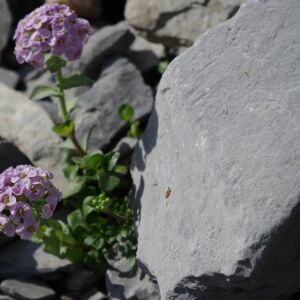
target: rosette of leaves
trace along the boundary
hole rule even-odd
[[[120,253],[134,263],[135,259],[136,245],[136,238],[133,226],[133,214],[129,204],[127,195],[131,185],[131,180],[126,166],[118,164],[119,154],[115,153],[104,154],[100,151],[96,151],[92,153],[81,156],[76,156],[75,149],[65,149],[64,156],[64,172],[70,183],[63,196],[63,202],[65,206],[75,209],[67,216],[67,222],[52,220],[48,222],[48,226],[42,227],[38,238],[44,242],[46,251],[62,258],[66,258],[74,262],[83,264],[100,272],[106,268],[106,257],[115,253]]]

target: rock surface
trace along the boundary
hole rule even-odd
[[[233,19],[209,31],[198,40],[193,47],[173,61],[163,76],[157,96],[156,106],[142,140],[134,152],[135,207],[138,220],[138,257],[157,279],[163,299],[247,300],[251,299],[264,300],[284,299],[300,290],[300,184],[300,87],[300,62],[299,58],[300,38],[299,1],[263,0],[253,0],[244,4]]]
[[[19,280],[9,279],[1,282],[1,290],[6,294],[20,300],[48,300],[56,298],[56,293],[50,288],[46,286],[42,283],[38,281],[31,281]]]
[[[0,26],[1,30],[0,35],[0,56],[2,51],[7,44],[10,31],[10,27],[12,22],[12,17],[6,0],[0,0]]]
[[[134,27],[137,31],[151,41],[158,42],[170,47],[189,46],[195,41],[197,37],[208,29],[226,20],[230,17],[238,10],[239,6],[244,0],[181,0],[128,0],[126,5],[125,16],[130,25]]]
[[[14,300],[14,298],[12,298],[6,295],[0,295],[0,300]]]
[[[97,288],[95,288],[93,289],[87,293],[83,295],[80,299],[81,300],[106,300],[107,298],[103,293],[97,290]]]
[[[96,19],[100,18],[101,14],[101,4],[102,0],[84,0],[86,1],[78,0],[48,0],[45,2],[50,3],[54,3],[65,4],[75,11],[78,16],[85,18],[92,19]]]
[[[53,273],[66,268],[70,266],[71,263],[69,261],[60,259],[50,254],[46,253],[42,250],[42,245],[37,244],[29,241],[18,240],[14,242],[1,249],[0,254],[0,279],[11,278],[17,278],[15,277],[24,278],[28,278],[35,275],[39,275]]]
[[[88,91],[80,96],[76,108],[74,112],[76,129],[78,128],[77,133],[80,141],[89,129],[95,126],[90,139],[90,145],[94,148],[100,149],[104,146],[109,144],[115,135],[125,125],[118,115],[118,109],[121,104],[126,103],[130,104],[135,110],[135,118],[137,119],[151,112],[153,101],[153,97],[151,89],[145,85],[139,72],[126,58],[119,58],[108,61],[100,77]]]
[[[12,88],[15,88],[17,85],[19,81],[20,77],[17,73],[11,70],[0,67],[0,81],[8,86]]]
[[[165,51],[163,45],[159,44],[152,43],[139,36],[136,36],[135,40],[128,50],[126,51],[126,55],[130,60],[141,72],[145,72],[157,66],[161,58],[165,55]]]
[[[81,59],[75,62],[68,65],[68,73],[73,73],[74,71],[85,74],[93,78],[97,78],[101,70],[101,66],[105,58],[109,56],[115,55],[119,55],[123,52],[128,49],[128,48],[134,40],[134,35],[130,32],[129,27],[126,22],[121,22],[117,24],[112,26],[107,26],[98,31],[93,34],[84,48]]]
[[[66,182],[63,176],[59,163],[59,151],[57,146],[60,142],[59,138],[52,132],[52,128],[53,124],[47,114],[42,108],[32,101],[31,101],[23,94],[12,90],[3,84],[0,84],[0,93],[1,97],[0,106],[0,136],[16,145],[29,159],[34,165],[40,166],[49,169],[54,175],[54,184],[61,189],[65,186]]]
[[[126,299],[135,300],[160,300],[160,295],[158,287],[156,283],[152,281],[149,275],[145,274],[144,271],[136,266],[132,269],[128,268],[128,264],[124,258],[119,261],[114,261],[114,269],[109,269],[106,273],[106,287],[108,292],[108,296],[110,300],[128,300]]]

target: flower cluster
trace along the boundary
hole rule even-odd
[[[10,167],[1,174],[0,175],[0,231],[1,231],[8,236],[12,236],[16,233],[23,239],[27,239],[31,237],[33,233],[37,230],[40,219],[48,219],[52,217],[55,208],[61,197],[61,193],[55,188],[51,184],[49,180],[53,178],[53,175],[48,171],[41,168],[27,165],[20,165],[15,168]]]
[[[20,64],[26,62],[36,67],[38,67],[42,65],[45,59],[45,54],[50,54],[62,57],[70,61],[78,59],[81,57],[83,46],[87,41],[91,33],[91,29],[88,21],[77,17],[75,13],[66,5],[52,4],[45,4],[32,12],[19,22],[15,34],[14,38],[16,42],[15,52],[17,60]]]

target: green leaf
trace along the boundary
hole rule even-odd
[[[120,183],[120,178],[116,177],[117,176],[108,175],[107,173],[103,172],[99,172],[98,181],[99,179],[99,184],[102,190],[106,191],[104,192],[109,192],[115,189]]]
[[[67,149],[76,150],[76,149],[73,143],[68,139],[67,138],[66,140],[62,142],[57,146],[62,149]]]
[[[120,156],[120,153],[116,152],[115,153],[111,153],[111,157],[108,164],[108,170],[111,171],[113,170],[116,165],[118,160]]]
[[[99,238],[94,245],[94,247],[98,250],[99,250],[103,247],[105,242],[103,238]]]
[[[59,84],[62,89],[64,90],[73,88],[86,85],[90,85],[93,84],[93,80],[92,80],[86,76],[81,74],[74,74],[74,75],[62,79]]]
[[[40,86],[35,87],[32,92],[30,98],[30,99],[34,100],[38,100],[52,96],[62,96],[61,92],[56,88],[48,86],[42,85],[38,85]]]
[[[56,56],[54,56],[50,55],[49,58],[46,58],[45,65],[46,69],[50,71],[51,73],[55,73],[61,69],[61,68],[66,66],[66,61],[60,57]]]
[[[120,117],[120,118],[126,122],[130,122],[134,114],[134,110],[133,107],[128,104],[122,104],[119,108],[118,112]]]
[[[132,124],[131,125],[130,129],[127,134],[128,136],[129,137],[134,138],[138,138],[142,135],[143,131],[140,128],[140,121],[138,120]]]
[[[68,179],[70,180],[68,181],[73,181],[77,175],[79,168],[79,166],[77,165],[67,165],[63,170],[64,176]]]
[[[116,173],[122,175],[126,175],[128,172],[128,168],[126,166],[122,165],[118,165],[112,170]]]
[[[73,120],[68,120],[64,122],[56,125],[53,127],[53,131],[58,135],[61,137],[69,137],[74,131],[75,125]]]
[[[78,209],[75,210],[67,216],[67,220],[68,224],[72,230],[74,232],[75,232],[77,227],[81,225],[83,222],[82,214],[80,210]]]
[[[89,247],[92,247],[96,242],[99,237],[97,236],[89,236],[84,240],[84,244]]]
[[[83,218],[86,219],[90,213],[91,213],[97,210],[95,208],[91,206],[92,202],[95,198],[96,197],[89,196],[91,197],[86,197],[83,202],[82,209]]]
[[[78,100],[77,98],[71,97],[66,96],[65,99],[66,109],[69,114],[74,108],[75,107]]]
[[[55,230],[62,230],[62,228],[60,223],[54,219],[48,219],[47,222],[49,226]]]
[[[160,61],[158,65],[158,72],[161,74],[163,74],[167,68],[170,62],[168,59],[164,59]]]
[[[97,170],[99,167],[105,160],[105,158],[102,152],[100,151],[96,152],[95,152],[85,157],[85,160],[87,167]]]
[[[77,157],[72,157],[71,160],[76,164],[79,166],[82,166],[83,162],[83,159],[80,157],[79,157],[75,156]]]
[[[78,177],[75,178],[73,182],[72,180],[68,185],[63,195],[63,198],[68,198],[77,194],[82,191],[86,184],[86,179],[83,177],[78,176]]]
[[[94,126],[90,128],[88,132],[84,135],[82,143],[82,147],[85,152],[87,152],[88,148],[88,146],[89,140],[93,130],[96,127]]]

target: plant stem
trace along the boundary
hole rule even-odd
[[[66,107],[65,100],[65,96],[64,91],[61,87],[60,83],[62,82],[63,78],[61,68],[58,72],[57,70],[56,78],[57,82],[57,86],[59,90],[59,92],[63,95],[59,97],[60,103],[60,105],[64,121],[67,121],[69,117],[68,114]]]
[[[60,93],[61,93],[61,96],[59,98],[62,114],[64,121],[66,121],[70,119],[69,116],[66,106],[64,89],[62,88],[60,83],[62,83],[63,77],[61,69],[57,71],[56,76],[56,83]],[[70,135],[68,138],[69,138],[78,152],[81,156],[84,156],[86,153],[81,146],[77,139],[75,133],[75,129]]]

